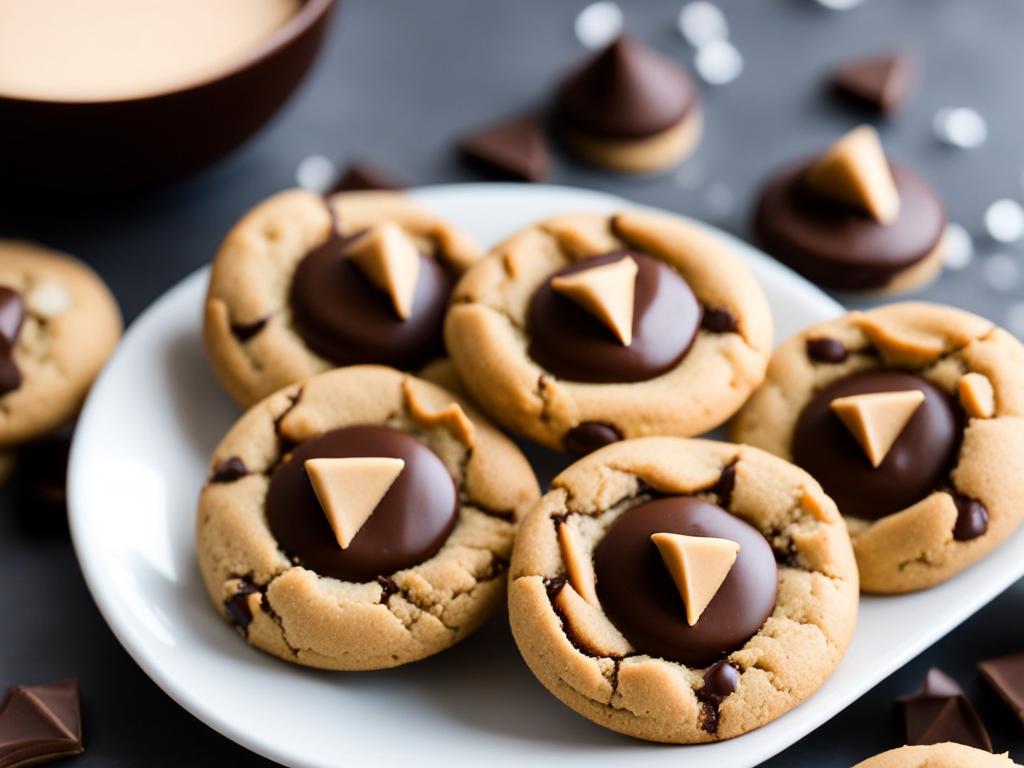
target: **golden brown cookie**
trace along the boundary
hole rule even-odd
[[[923,746],[905,746],[882,753],[857,764],[854,768],[1019,768],[1018,763],[1012,761],[1006,753],[997,755],[952,742]]]
[[[865,592],[903,593],[940,583],[985,555],[1016,529],[1024,514],[1024,395],[1024,347],[1006,331],[981,318],[958,309],[922,303],[900,303],[865,312],[856,312],[806,329],[782,345],[773,356],[766,381],[734,420],[730,433],[735,440],[761,447],[804,467],[819,480],[847,518]],[[837,412],[836,400],[845,396],[863,400],[871,429],[897,433],[876,467],[858,434]],[[925,394],[909,415],[896,409],[887,415],[863,396],[881,392]]]
[[[116,301],[100,278],[85,264],[67,255],[24,241],[0,241],[0,424],[0,448],[10,448],[45,435],[73,418],[81,406],[90,387],[119,340],[122,324]]]
[[[506,427],[553,448],[583,453],[617,439],[656,434],[697,435],[722,423],[741,405],[763,377],[772,337],[771,313],[762,292],[737,255],[717,237],[682,217],[633,209],[612,215],[592,214],[563,215],[537,223],[508,238],[469,271],[455,288],[445,327],[446,347],[465,386],[481,406]],[[634,279],[624,306],[621,288]]]
[[[615,443],[585,457],[560,474],[520,527],[512,560],[509,590],[510,623],[517,645],[534,674],[562,702],[594,722],[624,734],[659,742],[690,743],[732,738],[770,722],[809,697],[838,664],[854,631],[858,600],[857,573],[847,531],[833,503],[810,476],[794,466],[753,447],[668,437],[651,437]],[[683,589],[678,552],[665,552],[665,538],[683,546],[681,569],[692,582]]]
[[[473,632],[502,602],[516,522],[540,494],[532,469],[515,446],[466,403],[437,386],[392,369],[376,366],[355,366],[333,370],[282,390],[247,410],[213,453],[209,480],[199,498],[197,550],[204,583],[217,610],[240,629],[251,644],[290,662],[345,671],[400,666],[444,650]],[[352,472],[368,461],[368,470]]]
[[[471,238],[401,193],[375,191],[332,194],[329,207],[319,195],[292,189],[264,201],[239,221],[227,236],[213,264],[204,317],[204,338],[214,371],[234,398],[246,406],[283,387],[339,365],[383,364],[414,371],[443,356],[442,323],[451,287],[460,274],[482,254]]]

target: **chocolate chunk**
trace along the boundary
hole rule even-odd
[[[844,362],[848,359],[848,352],[845,347],[840,341],[830,338],[813,338],[806,341],[806,352],[808,357],[816,362],[836,364]]]
[[[420,253],[420,266],[410,317],[403,319],[396,314],[389,294],[378,289],[345,252],[354,239],[333,234],[301,260],[294,275],[290,295],[290,302],[296,329],[310,348],[337,365],[368,364],[388,365],[405,370],[417,369],[443,354],[442,330],[444,315],[453,281],[437,259]]]
[[[696,104],[696,88],[692,78],[673,61],[624,35],[611,44],[569,77],[562,85],[557,97],[556,111],[558,118],[571,128],[602,137],[619,138],[642,138],[667,130],[684,119]]]
[[[297,446],[272,474],[266,500],[267,521],[282,550],[301,565],[321,575],[356,582],[368,582],[423,562],[435,554],[447,539],[457,520],[459,502],[454,480],[442,460],[425,445],[405,432],[382,426],[357,426],[333,430]],[[341,549],[313,489],[303,464],[308,458],[388,457],[404,459],[405,467],[347,549]]]
[[[705,330],[711,333],[721,334],[728,333],[737,333],[739,329],[737,320],[732,313],[723,308],[705,308],[700,326]]]
[[[653,500],[626,511],[614,522],[593,552],[599,599],[608,616],[638,652],[698,667],[714,663],[755,635],[776,605],[777,568],[773,552],[760,531],[714,504],[691,497],[674,496]],[[694,626],[688,626],[678,591],[650,535],[657,533],[671,533],[728,539],[740,545],[739,556],[715,596]]]
[[[529,306],[527,319],[530,336],[529,354],[543,368],[564,379],[574,381],[618,383],[641,381],[656,377],[675,367],[691,347],[700,324],[701,308],[690,287],[677,272],[658,259],[633,251],[619,251],[607,254],[580,259],[552,274],[536,291]],[[551,279],[623,259],[628,254],[638,266],[631,344],[624,346],[611,334],[603,323],[570,299],[552,288]]]
[[[382,593],[379,602],[385,604],[391,596],[399,592],[399,588],[393,580],[384,576],[378,576],[376,580],[382,590]]]
[[[241,342],[246,342],[261,332],[266,326],[270,317],[265,317],[254,322],[246,324],[232,323],[230,327],[233,335]]]
[[[397,179],[387,172],[367,163],[361,162],[353,162],[339,178],[328,194],[344,192],[381,190],[382,191],[399,191],[408,187],[409,185]]]
[[[927,380],[911,373],[893,369],[880,369],[856,373],[833,382],[816,393],[800,414],[795,428],[792,445],[793,460],[817,479],[845,516],[874,520],[904,509],[941,487],[956,457],[962,430],[961,418],[949,396]],[[829,406],[835,398],[868,393],[916,390],[924,392],[925,399],[909,420],[878,467],[874,468],[854,437]]]
[[[576,456],[583,456],[622,439],[622,434],[614,426],[596,422],[584,422],[569,430],[563,439],[563,446],[565,451]]]
[[[984,661],[977,665],[980,672],[988,683],[1019,718],[1024,722],[1024,653],[1017,653]]]
[[[235,455],[220,462],[214,469],[210,482],[213,483],[231,483],[249,474],[247,467],[241,459]]]
[[[702,729],[710,733],[716,733],[718,725],[718,709],[722,701],[737,689],[739,681],[739,670],[728,661],[722,660],[713,665],[706,671],[703,680],[705,685],[695,692],[697,699],[706,705],[701,722]]]
[[[805,181],[806,172],[816,157],[786,167],[771,177],[763,187],[754,223],[755,236],[767,252],[817,284],[834,290],[859,291],[883,288],[893,277],[924,260],[938,246],[945,229],[945,213],[941,202],[934,191],[919,177],[898,165],[890,166],[900,200],[899,217],[886,226],[850,206],[830,200],[809,188]]]
[[[14,349],[25,318],[25,306],[21,294],[7,286],[0,286],[0,395],[19,389],[22,383],[22,375],[13,357]]]
[[[727,510],[731,502],[732,494],[735,486],[736,472],[736,468],[735,464],[730,464],[723,469],[718,480],[708,490],[708,492],[718,497],[718,504],[723,508]]]
[[[987,730],[961,688],[954,680],[937,668],[931,668],[927,674],[923,687],[918,693],[898,698],[897,702],[904,724],[906,743],[910,745],[928,745],[949,742],[954,742],[992,752],[992,746]]]
[[[81,753],[85,750],[82,743],[79,684],[75,679],[43,686],[27,686],[15,685],[8,688],[0,708],[0,768],[34,765]]]
[[[548,175],[550,164],[550,151],[544,129],[537,119],[527,116],[513,119],[489,126],[462,139],[459,144],[460,151],[469,160],[504,177],[533,182],[543,181]]]
[[[224,601],[225,609],[232,623],[245,633],[253,618],[249,605],[248,596],[258,591],[254,584],[242,579],[237,591]]]
[[[834,89],[860,106],[882,113],[892,113],[901,107],[909,95],[914,77],[914,67],[910,56],[899,54],[884,54],[853,59],[843,63],[832,73],[831,82]]]
[[[980,537],[987,532],[989,524],[989,512],[978,500],[953,492],[952,497],[958,512],[956,523],[953,531],[954,539],[958,541],[968,541]]]

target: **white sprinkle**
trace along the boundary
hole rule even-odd
[[[985,211],[984,220],[986,230],[993,239],[1002,243],[1014,243],[1024,235],[1024,209],[1013,199],[1001,199],[992,203]]]
[[[45,318],[53,318],[67,311],[71,305],[71,298],[64,286],[56,281],[49,280],[40,283],[31,288],[27,297],[27,303],[30,310],[34,313]]]
[[[961,270],[967,267],[973,259],[974,253],[974,245],[970,234],[962,225],[955,223],[948,223],[945,230],[944,243],[944,263],[947,268],[953,270]]]
[[[712,85],[723,85],[730,82],[741,74],[743,67],[743,59],[738,50],[728,40],[717,40],[707,43],[698,49],[695,58],[695,69],[703,80]]]
[[[1010,332],[1019,337],[1024,337],[1024,302],[1016,302],[1011,304],[1007,312],[1006,319],[1006,327]]]
[[[965,107],[945,107],[937,111],[933,118],[933,133],[938,140],[949,145],[964,149],[971,149],[981,146],[987,140],[987,124],[983,117],[973,109]]]
[[[333,162],[328,158],[321,155],[310,155],[303,159],[299,164],[296,171],[296,181],[299,186],[308,190],[320,193],[326,192],[331,186],[336,178],[337,170]]]
[[[984,279],[992,289],[1002,292],[1009,292],[1015,289],[1020,279],[1020,272],[1017,260],[1011,255],[1004,253],[997,253],[987,258],[984,263]]]
[[[578,15],[575,22],[575,34],[580,43],[586,48],[594,50],[605,47],[621,34],[623,26],[623,13],[617,4],[608,0],[603,0],[587,6]]]
[[[816,0],[817,3],[822,6],[831,10],[849,10],[861,4],[864,0]]]
[[[721,182],[715,182],[709,186],[706,192],[706,198],[707,204],[713,215],[723,217],[728,215],[733,211],[735,199],[732,190],[725,184]]]
[[[697,48],[714,41],[727,39],[729,35],[728,25],[724,15],[717,6],[705,0],[695,0],[684,5],[679,12],[677,19],[677,27],[680,33],[689,44]]]

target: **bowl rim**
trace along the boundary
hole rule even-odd
[[[94,107],[126,105],[176,96],[198,90],[232,77],[259,64],[302,35],[319,22],[332,10],[336,0],[302,0],[301,5],[296,13],[251,49],[242,59],[215,73],[176,87],[120,98],[109,98],[73,100],[11,95],[0,92],[0,102],[45,106],[76,107]]]

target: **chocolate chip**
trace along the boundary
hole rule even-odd
[[[22,378],[20,370],[13,358],[11,348],[4,342],[0,340],[0,396],[16,390],[22,385]]]
[[[566,579],[563,577],[554,577],[556,578],[544,579],[544,585],[549,598],[552,602],[559,594],[566,583]]]
[[[617,428],[611,425],[595,422],[583,422],[567,432],[563,439],[563,446],[565,451],[576,456],[583,456],[622,439],[622,435]]]
[[[376,580],[382,590],[382,593],[379,602],[383,604],[387,602],[390,597],[400,591],[396,583],[390,578],[383,576],[378,576]]]
[[[727,310],[723,308],[705,308],[701,322],[701,328],[709,332],[720,334],[738,332],[738,324],[736,318]]]
[[[953,531],[954,539],[958,541],[968,541],[980,537],[987,532],[989,524],[989,514],[986,508],[977,500],[961,494],[953,493],[952,497],[958,513],[957,519]]]
[[[372,190],[395,191],[405,189],[408,185],[402,181],[397,179],[387,172],[367,163],[355,162],[350,165],[337,181],[330,191],[330,194],[343,192]]]
[[[550,163],[550,152],[545,132],[539,121],[532,117],[519,117],[492,125],[462,139],[459,144],[459,148],[464,157],[470,161],[502,176],[519,180],[536,182],[543,181],[548,175]]]
[[[219,463],[214,469],[210,482],[215,483],[231,483],[249,474],[247,467],[241,459],[235,455]]]
[[[835,364],[845,362],[849,355],[844,345],[836,339],[823,337],[819,338],[808,339],[806,343],[806,354],[812,361]]]
[[[84,749],[82,741],[79,685],[76,679],[41,686],[27,686],[15,685],[8,688],[0,706],[0,766],[32,765],[82,753]]]
[[[241,630],[245,632],[253,620],[253,616],[248,603],[248,596],[258,591],[255,585],[245,580],[240,580],[238,590],[224,601],[225,609],[232,623]]]
[[[719,501],[719,505],[727,510],[731,502],[732,494],[735,486],[736,472],[736,467],[734,463],[724,467],[718,479],[715,484],[708,488],[708,492],[717,496]]]
[[[910,745],[927,745],[948,742],[955,742],[991,752],[992,746],[987,730],[961,688],[954,680],[937,668],[931,668],[921,690],[915,694],[898,698],[897,704],[903,719],[906,743]]]
[[[246,324],[232,323],[231,328],[232,334],[241,342],[246,342],[261,332],[266,326],[270,317],[265,317],[254,322]]]
[[[719,719],[718,709],[722,701],[736,690],[738,686],[740,674],[738,669],[728,661],[722,660],[710,667],[704,674],[704,686],[695,692],[697,699],[706,705],[702,715],[701,724],[702,729],[710,733],[716,733]]]

